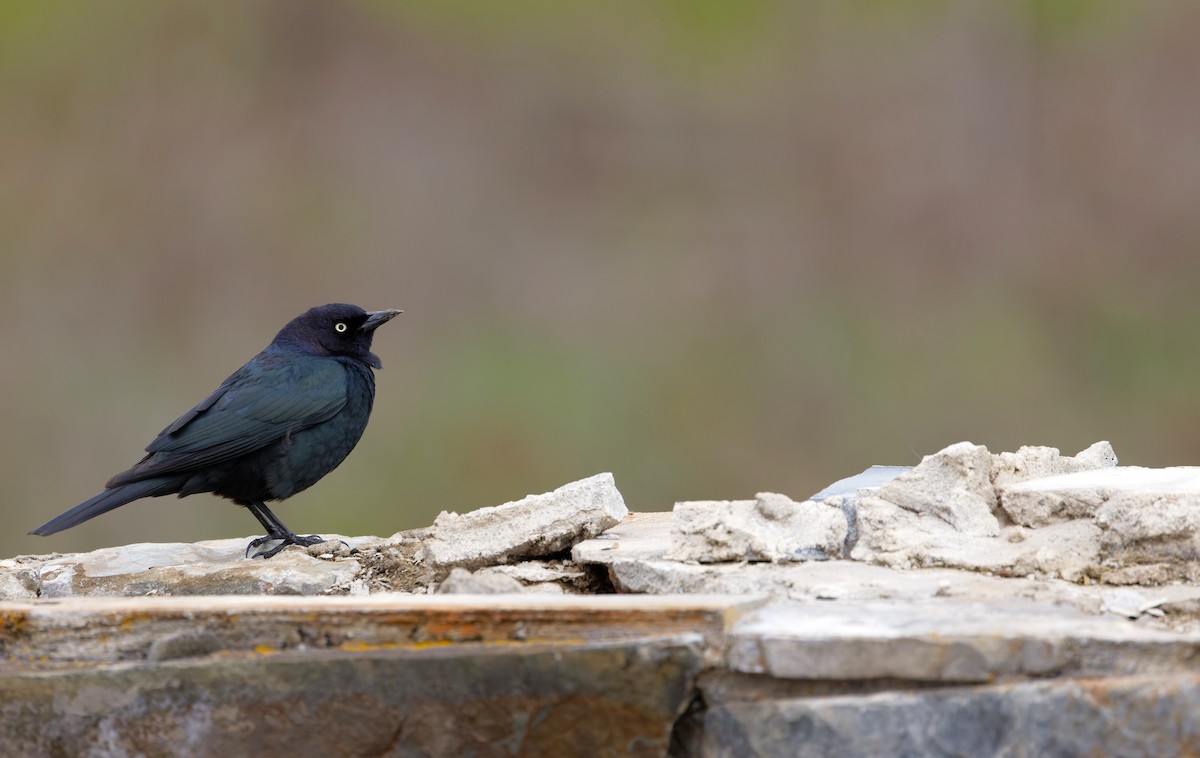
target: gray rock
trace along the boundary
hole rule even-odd
[[[422,559],[432,566],[475,568],[548,555],[569,549],[576,543],[597,535],[620,522],[629,513],[610,473],[604,473],[565,485],[549,493],[534,495],[498,506],[483,508],[463,514],[444,512],[438,516],[423,546]]]
[[[1002,492],[1002,507],[1015,522],[1044,527],[1070,518],[1094,524],[1098,530],[1097,574],[1111,583],[1164,583],[1170,581],[1196,581],[1200,574],[1194,562],[1200,557],[1200,467],[1179,467],[1156,469],[1137,467],[1115,467],[1035,479],[1008,486]]]
[[[1099,574],[1100,528],[1088,521],[1066,522],[1035,530],[1007,527],[995,537],[974,536],[961,533],[942,520],[929,514],[915,513],[880,498],[868,497],[859,500],[857,506],[859,538],[850,554],[853,559],[904,569],[939,567],[959,568],[976,571],[988,571],[1010,576],[1037,575],[1059,577],[1072,581]]]
[[[148,661],[162,661],[204,656],[219,652],[222,648],[222,644],[217,635],[206,631],[194,631],[190,630],[166,635],[154,640],[149,647],[146,657]]]
[[[584,746],[595,754],[664,755],[673,725],[689,699],[702,661],[699,634],[678,637],[614,642],[441,647],[437,650],[380,648],[349,651],[314,649],[235,656],[186,657],[167,662],[106,665],[36,672],[11,668],[0,670],[0,750],[5,755],[510,755],[573,755]]]
[[[913,553],[877,556],[880,563],[891,560],[908,569],[929,563],[939,567],[905,571],[865,562],[840,560],[792,563],[708,564],[683,563],[662,558],[670,545],[671,513],[637,513],[599,537],[578,544],[572,552],[577,562],[606,567],[611,584],[620,592],[668,595],[693,593],[738,594],[764,593],[778,597],[864,601],[890,598],[919,601],[935,597],[985,602],[1022,598],[1053,606],[1062,606],[1096,614],[1105,612],[1105,587],[1051,578],[1095,565],[1099,529],[1092,523],[1076,521],[1034,531],[1007,526],[1000,539],[972,538],[977,544],[962,542],[953,550],[932,539],[922,548],[931,551],[928,560]],[[1154,597],[1168,599],[1162,607],[1177,609],[1176,614],[1168,613],[1164,620],[1184,626],[1200,614],[1200,586],[1180,584],[1155,588]],[[924,516],[932,525],[965,540],[942,521]],[[893,511],[914,519],[918,515],[886,504]],[[992,548],[1008,552],[988,554]],[[962,563],[963,569],[944,567]],[[1074,579],[1088,579],[1084,573]]]
[[[824,680],[888,680],[982,683],[1015,676],[1065,676],[1088,677],[1136,673],[1168,673],[1196,668],[1195,649],[1200,643],[1200,634],[1183,634],[1131,624],[1115,615],[1097,616],[1070,609],[1005,597],[986,602],[964,599],[948,602],[937,597],[923,600],[817,603],[776,603],[752,612],[734,624],[727,643],[729,670],[787,679]]]
[[[976,687],[720,703],[693,718],[702,723],[691,731],[697,736],[693,753],[708,756],[843,756],[850,758],[949,756],[1193,756],[1200,741],[1200,676],[1188,674],[1124,677],[1092,681],[1061,680]]]
[[[12,559],[0,560],[0,601],[7,600],[25,600],[37,597],[39,580],[38,562],[30,560],[20,561]]]
[[[961,442],[926,457],[910,471],[902,474],[879,488],[877,497],[918,513],[926,513],[942,520],[959,532],[973,536],[998,536],[1000,525],[992,511],[996,504],[996,496],[991,482],[992,456],[984,446]]]
[[[516,580],[526,592],[532,592],[548,594],[561,594],[565,592],[585,593],[592,588],[594,583],[588,573],[568,562],[527,561],[515,564],[506,564],[480,569],[475,573],[496,574]]]
[[[438,594],[512,594],[523,592],[525,587],[521,582],[514,578],[500,574],[486,573],[482,570],[474,573],[461,568],[453,568],[445,580],[440,583],[436,590]]]
[[[341,583],[351,581],[361,568],[356,560],[323,560],[309,556],[302,548],[289,548],[268,561],[244,558],[248,538],[185,543],[140,543],[98,550],[88,553],[59,555],[50,559],[25,563],[18,572],[35,577],[36,592],[42,598],[115,595],[320,594]],[[360,542],[362,538],[346,539],[351,542]],[[19,599],[6,595],[6,599]]]
[[[673,560],[709,563],[731,561],[766,561],[777,562],[826,559],[840,555],[847,532],[846,520],[840,508],[812,501],[796,502],[783,495],[760,492],[753,501],[708,501],[682,502],[675,505],[671,532],[672,546],[666,557]]]

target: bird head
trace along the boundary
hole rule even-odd
[[[330,304],[312,308],[289,322],[276,336],[273,344],[285,344],[313,355],[344,356],[358,359],[375,368],[381,368],[381,361],[370,350],[374,330],[403,311],[392,309],[368,312],[357,306],[348,304]]]

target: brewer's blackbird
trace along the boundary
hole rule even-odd
[[[168,426],[145,448],[147,455],[132,467],[108,480],[105,491],[32,530],[29,534],[52,535],[139,498],[212,492],[248,508],[268,533],[248,544],[248,551],[275,540],[281,544],[257,554],[268,559],[289,544],[308,546],[323,541],[318,535],[296,536],[268,509],[264,502],[283,500],[311,486],[344,461],[362,435],[372,408],[375,386],[372,368],[382,368],[379,358],[370,351],[374,330],[402,312],[392,309],[370,312],[349,304],[332,304],[313,308],[288,323],[265,348],[192,409]]]

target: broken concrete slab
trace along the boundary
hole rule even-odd
[[[629,513],[610,473],[603,473],[564,486],[546,494],[534,495],[498,506],[483,508],[463,514],[444,512],[437,517],[428,537],[423,543],[422,559],[431,566],[474,568],[549,555],[570,549],[576,543],[597,535],[620,521]]]
[[[863,758],[938,755],[975,756],[1030,755],[1061,756],[1191,756],[1200,742],[1200,675],[1188,674],[1116,677],[1099,680],[1058,680],[975,687],[961,687],[795,698],[717,702],[691,716],[689,755],[793,757],[799,744],[806,754]]]
[[[353,578],[361,566],[352,559],[334,561],[318,559],[299,548],[289,548],[269,561],[245,558],[245,550],[249,537],[188,543],[141,543],[97,550],[89,553],[26,557],[5,572],[0,566],[0,599],[24,599],[30,596],[51,597],[164,594],[195,595],[250,594],[319,594]],[[374,538],[340,538],[355,546],[379,542]]]
[[[1074,518],[1098,518],[1103,507],[1113,506],[1101,520],[1108,528],[1136,530],[1135,538],[1170,535],[1189,528],[1186,523],[1175,523],[1174,517],[1161,522],[1142,522],[1145,517],[1154,517],[1161,505],[1185,504],[1200,512],[1200,467],[1149,468],[1129,466],[1094,470],[1037,478],[1003,487],[1000,504],[1013,521],[1033,528]]]
[[[1034,530],[1007,526],[995,538],[962,534],[945,522],[929,514],[915,513],[875,496],[859,499],[857,507],[859,537],[850,555],[852,559],[904,569],[943,567],[989,572],[1010,576],[1032,575],[1058,577],[1072,582],[1098,576],[1100,528],[1090,522],[1072,521]]]
[[[996,495],[991,483],[992,456],[984,446],[961,442],[924,457],[920,464],[880,487],[877,497],[917,513],[926,513],[944,521],[960,533],[972,536],[997,536],[1000,525],[992,511],[996,504]]]
[[[555,594],[569,593],[582,594],[595,594],[606,589],[599,585],[594,574],[567,560],[540,560],[511,564],[505,564],[480,569],[475,573],[497,574],[512,578],[519,582],[525,591]]]
[[[1114,674],[1200,672],[1200,634],[1175,632],[1130,624],[1118,615],[1096,616],[1075,610],[1011,598],[981,601],[928,599],[923,600],[822,603],[776,603],[748,613],[733,625],[729,635],[728,666],[732,671],[790,679],[877,680],[888,679],[934,682],[991,682],[1007,678],[1058,676],[1093,677]]]
[[[875,490],[902,474],[912,470],[912,466],[896,466],[874,465],[857,474],[843,478],[829,485],[807,499],[822,502],[830,498],[856,495],[865,490]]]
[[[848,526],[840,507],[811,501],[796,502],[784,495],[759,492],[755,500],[679,502],[674,506],[671,535],[671,548],[666,557],[673,560],[707,563],[731,561],[765,561],[778,562],[828,559],[840,555]]]
[[[0,603],[0,667],[34,668],[144,660],[156,641],[181,635],[211,635],[222,653],[261,653],[311,648],[352,651],[376,648],[424,650],[461,642],[488,643],[597,641],[699,633],[707,656],[719,654],[729,622],[766,602],[763,596],[658,597],[619,595],[590,596],[525,594],[512,596],[378,594],[366,597],[200,596],[75,598],[46,601]]]
[[[1200,577],[1196,561],[1200,556],[1200,467],[1177,467],[1158,469],[1135,467],[1119,467],[1036,479],[1006,487],[1002,492],[1002,506],[1015,522],[1042,525],[1072,519],[1094,523],[1099,530],[1098,553],[1101,580],[1115,584],[1160,584],[1171,581],[1197,581]]]
[[[5,755],[265,755],[410,755],[574,754],[585,745],[604,753],[655,756],[666,754],[674,722],[690,700],[695,678],[703,664],[699,634],[623,641],[571,642],[489,646],[461,642],[453,648],[328,650],[314,649],[181,658],[164,662],[113,664],[34,672],[0,668],[0,745]]]
[[[1118,459],[1110,443],[1100,440],[1074,456],[1063,456],[1057,448],[1041,446],[1023,446],[1015,452],[1001,452],[993,456],[992,483],[998,490],[1031,479],[1097,469],[1110,468],[1117,465]]]
[[[518,594],[524,591],[524,585],[517,579],[500,574],[488,574],[481,571],[473,572],[457,567],[450,571],[449,575],[437,586],[436,594]]]
[[[1112,588],[1063,580],[1048,568],[1087,564],[1090,559],[1071,556],[1070,548],[1095,544],[1096,526],[1083,522],[1074,522],[1036,531],[1007,526],[1000,540],[985,540],[1012,551],[1003,555],[980,556],[971,551],[935,553],[947,564],[969,564],[974,569],[927,567],[904,560],[902,569],[850,560],[780,564],[694,564],[664,559],[670,544],[671,513],[631,514],[623,523],[596,538],[581,543],[572,550],[575,561],[604,567],[618,592],[669,595],[687,593],[766,593],[776,597],[852,602],[886,599],[917,601],[933,598],[986,601],[1021,598],[1051,606],[1064,606],[1092,614],[1111,613],[1122,615],[1132,606],[1161,607],[1166,613],[1163,622],[1179,629],[1200,628],[1200,586],[1175,584],[1138,592],[1139,597],[1111,603]],[[952,527],[927,515],[927,521],[948,532]],[[1072,534],[1072,529],[1094,529],[1090,538]],[[917,519],[918,515],[888,504],[890,508]],[[927,549],[940,549],[932,536]],[[990,560],[990,569],[980,564]],[[1079,581],[1091,581],[1085,574]]]

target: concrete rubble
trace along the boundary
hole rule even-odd
[[[1044,446],[999,453],[964,441],[927,456],[915,467],[873,467],[803,500],[768,492],[746,500],[681,502],[671,512],[629,513],[610,473],[502,505],[440,516],[430,527],[381,538],[336,537],[312,548],[289,548],[267,562],[243,557],[248,539],[110,548],[74,555],[20,556],[0,563],[0,753],[156,752],[166,734],[198,755],[235,751],[247,745],[285,745],[297,734],[330,752],[383,753],[567,753],[584,744],[610,754],[760,755],[1001,754],[1189,754],[1200,742],[1200,468],[1120,468],[1110,444],[1101,442],[1071,457]],[[358,719],[356,737],[338,727]],[[312,691],[311,681],[336,682]]]
[[[798,503],[783,495],[772,493],[759,493],[753,501],[706,501],[677,503],[673,512],[671,549],[668,556],[671,560],[710,563],[732,561],[773,561],[822,560],[839,556],[849,528],[839,507],[809,501]]]
[[[473,568],[512,562],[526,558],[552,554],[569,548],[578,541],[597,535],[620,522],[629,513],[610,473],[604,473],[566,485],[552,492],[493,507],[482,508],[463,514],[444,512],[437,517],[429,535],[423,542],[422,561],[435,566]]]

